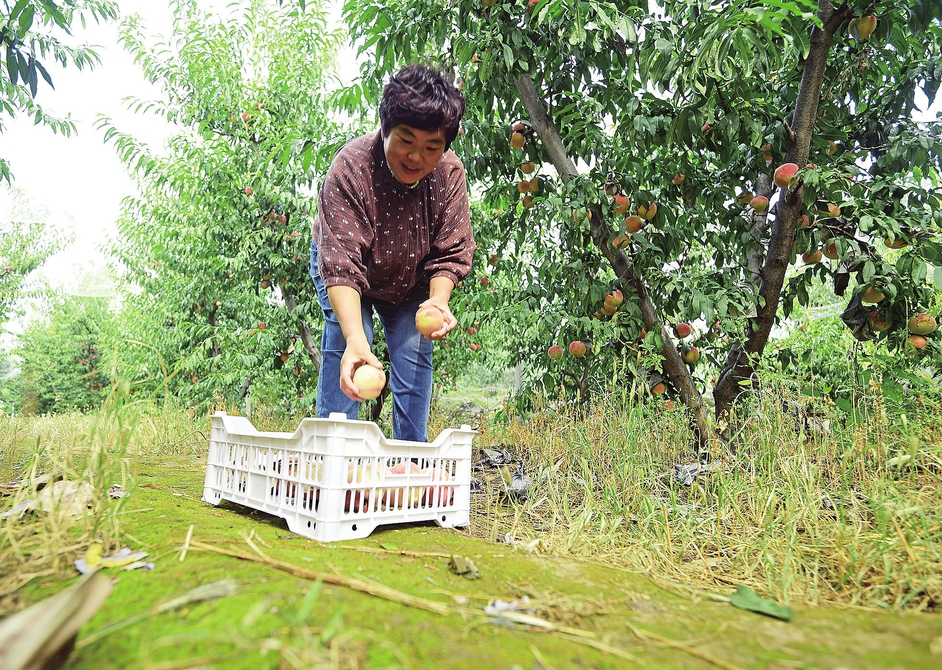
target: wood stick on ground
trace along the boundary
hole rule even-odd
[[[179,562],[183,562],[186,556],[187,552],[189,548],[192,537],[194,528],[193,523],[189,527],[182,550],[179,557]]]
[[[670,647],[677,649],[713,664],[726,670],[744,670],[738,666],[715,657],[705,652],[700,651],[682,643],[674,641],[658,634],[642,630],[637,628],[630,623],[626,622],[626,626],[638,637],[643,640],[652,639],[662,643]]]
[[[321,573],[261,555],[256,556],[203,543],[197,540],[191,540],[190,549],[206,551],[256,563],[303,578],[313,580],[321,580],[326,583],[345,587],[405,605],[444,615],[451,613],[453,608],[444,603],[429,600],[408,594],[377,583],[335,575]]]

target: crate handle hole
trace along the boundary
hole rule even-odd
[[[356,531],[357,530],[357,526],[356,524],[352,524],[352,531]]]
[[[446,517],[444,514],[441,519],[443,523],[444,522],[446,521]]]

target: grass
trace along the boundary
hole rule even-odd
[[[0,482],[37,471],[94,484],[91,514],[77,517],[37,514],[0,518],[0,617],[63,587],[75,574],[72,563],[95,538],[109,551],[125,545],[148,550],[159,567],[154,573],[118,573],[118,586],[99,616],[86,627],[70,667],[142,667],[166,669],[222,662],[224,667],[475,667],[494,658],[528,667],[571,667],[565,659],[586,659],[591,667],[627,667],[629,657],[648,667],[746,667],[798,658],[825,665],[856,657],[856,667],[916,666],[927,662],[929,644],[942,630],[937,618],[912,618],[918,612],[937,612],[942,602],[942,490],[938,408],[928,403],[925,415],[904,420],[887,416],[875,392],[867,416],[845,425],[837,413],[806,417],[782,410],[799,400],[776,388],[738,420],[732,445],[711,454],[723,466],[699,476],[689,488],[674,480],[673,465],[689,461],[690,435],[682,413],[654,403],[626,404],[621,397],[598,401],[584,411],[538,404],[526,417],[505,412],[500,423],[450,407],[433,415],[429,433],[465,422],[478,426],[475,446],[506,448],[523,462],[534,485],[525,503],[503,498],[496,470],[485,469],[486,492],[472,497],[472,525],[459,532],[420,526],[382,529],[350,547],[323,546],[288,533],[278,518],[229,504],[213,509],[200,501],[208,434],[205,419],[189,417],[181,410],[124,402],[119,389],[101,412],[84,415],[0,419]],[[796,608],[802,641],[784,624],[735,610],[721,600],[739,583]],[[484,617],[479,607],[490,598],[517,599],[529,595],[540,625]],[[474,558],[483,578],[473,583],[448,573],[447,557],[455,552]],[[258,408],[251,419],[262,430],[293,430],[298,420]],[[224,579],[236,580],[235,592],[216,600],[192,595]],[[28,476],[25,488],[0,498],[0,512],[37,493]],[[118,500],[107,499],[107,488],[122,482],[132,496]],[[411,606],[409,597],[441,604],[442,613]],[[196,528],[185,561],[178,559],[189,527]],[[879,610],[907,613],[907,618],[886,618]],[[493,541],[511,535],[515,546]]]
[[[768,393],[740,423],[731,449],[715,449],[713,456],[722,466],[684,487],[672,475],[674,463],[690,462],[691,437],[681,411],[659,411],[650,405],[628,407],[608,401],[595,402],[584,414],[545,407],[522,419],[512,418],[489,438],[516,453],[527,465],[535,493],[524,503],[511,508],[488,502],[478,510],[484,526],[501,528],[523,542],[538,540],[543,552],[596,559],[710,588],[741,583],[785,602],[936,611],[942,604],[942,448],[935,416],[902,430],[883,413],[878,396],[867,418],[846,426],[837,412],[804,423],[781,407],[789,405],[781,393]]]

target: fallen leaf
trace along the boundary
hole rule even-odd
[[[85,557],[88,568],[94,568],[101,564],[102,560],[102,547],[101,543],[95,542],[90,545],[86,551]]]
[[[476,567],[471,559],[460,556],[453,555],[449,560],[448,566],[452,572],[467,579],[479,579],[479,574]]]
[[[735,592],[729,596],[730,603],[734,606],[738,608],[766,615],[771,617],[790,622],[794,616],[791,607],[778,605],[774,600],[762,598],[749,587],[742,585],[738,585]]]
[[[942,655],[942,635],[938,635],[932,639],[929,645],[929,651],[933,656],[937,656]]]

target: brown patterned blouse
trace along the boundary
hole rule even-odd
[[[464,167],[453,151],[447,151],[431,173],[411,188],[399,183],[386,164],[381,132],[352,140],[337,153],[320,190],[318,213],[313,225],[313,236],[317,246],[319,271],[326,287],[337,285],[350,286],[366,297],[396,304],[428,297],[430,279],[443,275],[456,284],[469,273],[474,249]]]

